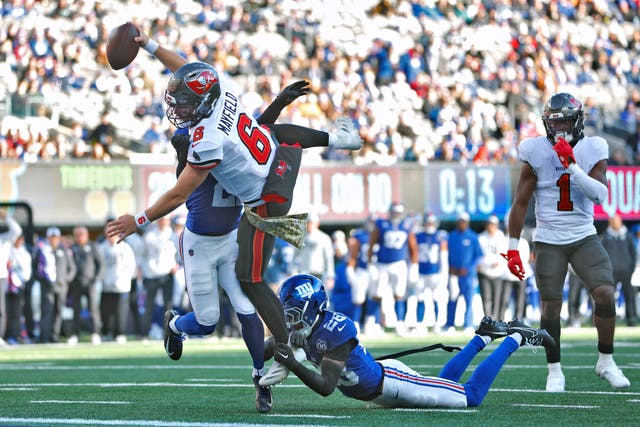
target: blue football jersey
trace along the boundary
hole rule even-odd
[[[309,347],[307,358],[314,366],[318,367],[324,355],[352,339],[358,342],[346,361],[346,366],[339,380],[337,387],[345,396],[361,400],[369,400],[377,391],[383,377],[383,370],[366,348],[360,344],[357,338],[357,331],[354,322],[344,314],[326,310],[319,321],[320,323],[313,331],[308,339]]]
[[[242,203],[238,198],[226,192],[213,176],[209,174],[205,180],[188,198],[186,202],[186,206],[188,210],[186,226],[191,232],[201,235],[221,235],[226,234],[237,228],[238,228],[242,209]]]
[[[436,230],[436,233],[428,233],[425,231],[418,232],[416,235],[416,239],[418,246],[418,253],[419,273],[425,275],[439,273],[441,268],[441,246],[442,242],[447,240],[447,233],[443,230]]]
[[[365,229],[355,229],[351,236],[359,242],[359,251],[356,263],[356,268],[366,269],[368,264],[369,237],[369,232]]]
[[[386,219],[380,219],[375,222],[379,235],[378,241],[379,247],[377,257],[379,263],[387,264],[403,260],[407,260],[408,256],[408,239],[409,235],[412,231],[413,227],[412,221],[406,219],[396,224]]]

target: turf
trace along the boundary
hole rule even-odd
[[[267,415],[257,414],[254,405],[254,390],[250,376],[250,360],[241,340],[187,339],[182,359],[178,363],[167,358],[160,341],[131,341],[125,345],[105,343],[99,346],[81,343],[73,347],[65,345],[26,345],[0,349],[0,425],[153,425],[164,426],[265,425],[414,426],[423,425],[490,426],[511,425],[640,425],[640,328],[620,328],[617,332],[616,360],[632,383],[626,391],[615,391],[593,373],[596,357],[594,330],[590,328],[563,332],[563,365],[567,383],[567,392],[563,394],[544,393],[546,366],[543,352],[524,348],[515,353],[507,362],[482,405],[477,408],[459,409],[389,410],[342,397],[338,391],[326,398],[316,395],[292,375],[274,390],[274,409]],[[390,335],[383,339],[363,341],[375,356],[437,342],[464,346],[468,337],[461,334],[401,339]],[[406,363],[423,374],[434,375],[452,354],[437,350],[401,358]],[[478,356],[462,380],[467,381],[471,371],[496,345],[492,344]]]

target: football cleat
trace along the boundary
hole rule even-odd
[[[173,360],[178,360],[181,358],[183,346],[184,335],[176,333],[170,328],[169,324],[172,319],[179,314],[174,310],[167,310],[164,315],[163,326],[163,334],[164,348],[168,356]]]
[[[279,363],[274,361],[270,367],[267,373],[259,379],[259,386],[270,386],[281,382],[287,377],[289,373],[289,369],[283,365]]]
[[[518,332],[522,337],[521,346],[527,345],[532,346],[542,346],[548,349],[555,347],[556,343],[552,336],[544,329],[537,329],[532,327],[517,319],[515,319],[507,323],[508,329],[508,334]]]
[[[256,391],[256,398],[255,402],[257,411],[260,413],[266,413],[270,411],[273,403],[272,392],[270,386],[260,386],[259,382],[261,378],[260,376],[254,376],[253,381]]]
[[[329,137],[330,144],[333,148],[338,149],[359,150],[362,146],[362,140],[358,131],[351,120],[346,117],[338,117],[335,122],[336,132]]]
[[[549,373],[547,378],[546,387],[546,392],[554,392],[561,393],[565,391],[565,378],[561,371],[558,373]]]
[[[508,335],[508,327],[506,323],[498,320],[494,320],[490,317],[486,316],[482,318],[482,319],[478,328],[475,333],[482,336],[488,336],[493,340],[503,338]]]
[[[599,365],[598,363],[595,370],[597,375],[603,379],[609,382],[611,386],[615,389],[622,389],[630,387],[630,381],[624,375],[620,369],[616,366],[615,362],[610,362],[612,363]]]

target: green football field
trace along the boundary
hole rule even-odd
[[[582,425],[640,426],[640,328],[619,328],[617,332],[616,360],[632,383],[626,391],[615,391],[593,373],[596,357],[594,329],[588,328],[563,332],[563,363],[568,389],[564,394],[544,393],[546,374],[544,351],[522,348],[509,359],[481,407],[464,409],[384,409],[342,397],[338,391],[326,398],[316,395],[292,375],[274,390],[274,407],[268,415],[257,414],[254,405],[254,390],[250,376],[250,359],[240,339],[187,339],[182,359],[176,362],[166,358],[161,341],[130,342],[125,345],[105,343],[99,346],[81,343],[73,347],[65,345],[29,345],[0,348],[0,425],[68,426],[91,425],[142,426],[307,425],[366,426],[471,425]],[[459,334],[421,338],[400,338],[392,336],[364,342],[375,356],[438,342],[463,346],[469,337]],[[452,354],[438,350],[401,358],[410,366],[427,375],[437,375],[441,367]],[[462,380],[467,381],[471,371],[496,345],[492,343],[474,362]]]

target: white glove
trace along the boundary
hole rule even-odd
[[[413,263],[409,265],[408,277],[408,281],[413,284],[417,283],[419,279],[419,267],[417,263]]]

